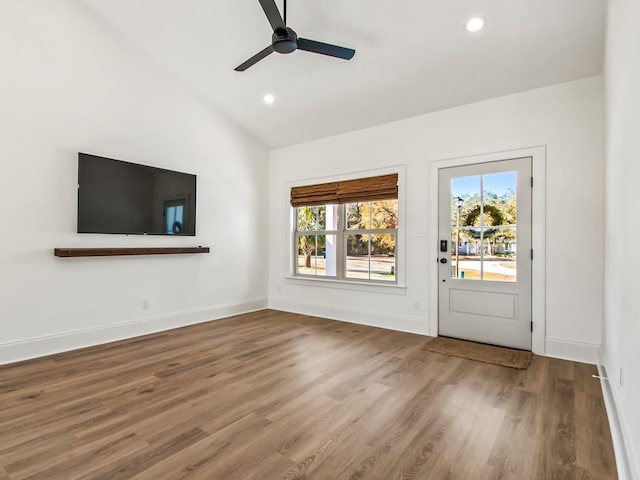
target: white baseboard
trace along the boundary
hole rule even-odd
[[[600,354],[598,365],[598,372],[601,377],[600,381],[612,437],[618,475],[619,480],[640,480],[640,470],[634,456],[632,449],[628,447],[629,443],[624,438],[629,438],[626,425],[622,411],[619,408],[615,390],[607,379],[608,373],[604,365],[604,360]]]
[[[547,337],[545,343],[545,356],[584,363],[598,365],[600,346],[599,344],[585,343]]]
[[[398,315],[394,315],[372,311],[331,306],[332,305],[303,302],[299,302],[288,300],[271,298],[269,301],[269,308],[289,312],[321,317],[331,319],[375,327],[394,330],[423,335],[428,335],[428,319],[418,316]]]
[[[340,307],[317,303],[301,302],[276,298],[269,298],[269,308],[295,313],[310,315],[353,323],[423,335],[429,335],[429,324],[427,319],[418,316],[394,315],[372,311]],[[547,338],[545,344],[545,356],[597,365],[598,361],[600,345],[587,343],[576,342],[552,338]]]
[[[0,365],[44,356],[125,339],[199,323],[225,318],[231,316],[263,309],[267,306],[266,298],[234,304],[228,304],[148,317],[87,329],[27,339],[19,341],[0,344]]]

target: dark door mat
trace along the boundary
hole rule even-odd
[[[460,357],[481,362],[503,366],[523,370],[528,368],[532,358],[532,352],[514,349],[443,337],[437,337],[423,345],[422,349],[429,351]]]

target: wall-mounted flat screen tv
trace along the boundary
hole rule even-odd
[[[196,175],[194,175],[82,153],[78,154],[78,208],[77,231],[83,233],[136,234],[194,236],[196,220]]]

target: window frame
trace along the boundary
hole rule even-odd
[[[326,237],[330,235],[335,235],[336,239],[336,272],[340,271],[339,261],[340,257],[339,250],[340,243],[337,240],[340,234],[340,225],[341,217],[340,212],[341,208],[336,208],[336,230],[327,230],[325,225],[325,230],[306,230],[298,231],[297,227],[298,223],[298,208],[310,208],[301,205],[300,207],[292,207],[294,219],[293,238],[293,246],[292,250],[293,256],[293,275],[297,278],[318,278],[339,279],[338,275],[334,276],[323,276],[307,274],[302,274],[298,272],[298,253],[299,237],[312,235],[316,236],[323,235]],[[334,205],[316,205],[311,207],[331,207]],[[318,248],[316,239],[316,258]],[[342,205],[336,205],[338,207]]]
[[[408,274],[407,262],[409,221],[407,214],[407,165],[403,163],[397,163],[384,166],[327,175],[306,176],[288,179],[282,191],[281,207],[285,220],[285,228],[281,230],[282,250],[282,258],[286,261],[281,266],[282,277],[286,283],[303,287],[322,288],[377,293],[387,295],[406,295]],[[332,277],[323,277],[299,275],[295,275],[296,263],[294,244],[297,221],[295,214],[296,209],[290,205],[290,193],[292,188],[296,187],[364,178],[383,175],[396,174],[398,178],[398,217],[399,221],[396,240],[396,283],[386,282],[364,282],[353,279],[343,280]],[[426,241],[427,235],[426,218],[424,226],[414,226],[416,242]],[[426,248],[414,252],[416,256],[416,261],[426,263]],[[411,182],[420,182],[419,178],[415,177]]]
[[[309,208],[304,206],[290,207],[293,215],[292,262],[292,276],[296,279],[305,279],[323,281],[334,281],[367,285],[401,286],[400,277],[401,270],[398,254],[400,228],[350,229],[346,228],[346,209],[348,205],[366,202],[349,202],[351,203],[318,205],[316,206],[329,208],[335,205],[337,218],[335,230],[298,230],[298,212],[300,208]],[[347,261],[346,248],[348,235],[375,235],[377,234],[387,234],[395,236],[394,259],[394,281],[384,280],[347,277]],[[298,255],[299,237],[308,235],[323,236],[335,235],[336,241],[336,275],[332,276],[300,273],[299,268]],[[369,278],[371,275],[371,238],[368,242]],[[398,205],[396,213],[398,217],[398,223],[400,227],[403,223],[400,219],[400,199],[397,198]],[[372,200],[368,202],[389,200],[383,198],[379,200]],[[316,242],[316,257],[318,252],[317,240]]]

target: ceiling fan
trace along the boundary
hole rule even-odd
[[[272,43],[267,47],[234,69],[236,71],[244,71],[256,63],[274,52],[285,54],[291,53],[298,49],[343,59],[349,60],[355,55],[355,50],[339,46],[298,37],[294,30],[286,26],[286,0],[284,0],[284,19],[280,14],[274,0],[258,0],[263,10],[273,29]]]

